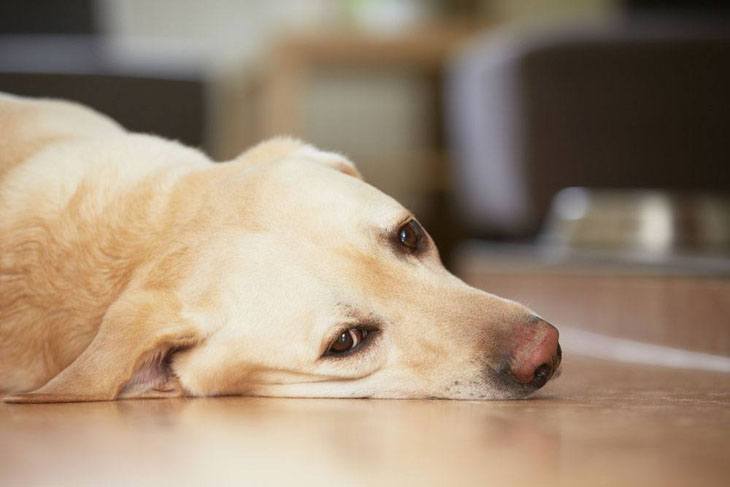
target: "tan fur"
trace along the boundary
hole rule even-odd
[[[444,270],[434,247],[421,257],[398,256],[384,235],[409,214],[397,203],[361,181],[355,166],[340,154],[319,151],[295,139],[279,138],[256,146],[229,163],[214,164],[198,151],[156,137],[128,133],[107,118],[72,103],[0,95],[0,391],[16,402],[107,400],[122,397],[167,397],[173,395],[251,394],[296,396],[451,397],[505,397],[511,394],[491,383],[484,370],[498,366],[500,346],[513,323],[531,316],[524,307],[468,287]],[[327,339],[338,326],[376,319],[384,326],[372,347],[347,359],[321,358]]]

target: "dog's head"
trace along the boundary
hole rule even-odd
[[[193,170],[176,183],[161,214],[153,256],[106,313],[96,337],[79,358],[41,389],[9,400],[21,402],[109,399],[119,397],[246,394],[271,396],[493,399],[523,397],[544,385],[557,370],[561,357],[557,330],[522,305],[470,287],[444,269],[435,244],[415,216],[391,198],[361,180],[355,167],[341,155],[324,152],[290,139],[276,139],[253,148],[232,162]]]
[[[523,396],[544,385],[560,364],[558,331],[521,305],[470,287],[444,269],[434,242],[413,214],[389,197],[362,181],[353,165],[343,157],[288,140],[274,140],[243,154],[236,172],[220,182],[218,195],[230,224],[212,228],[187,288],[181,298],[209,332],[203,343],[177,355],[172,365],[184,388],[192,394],[248,394],[272,396],[365,397],[513,398]]]

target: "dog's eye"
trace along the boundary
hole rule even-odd
[[[356,350],[368,337],[372,330],[362,327],[354,327],[343,331],[337,337],[330,345],[325,355],[341,355]]]
[[[398,229],[398,240],[401,245],[412,251],[418,250],[421,245],[423,238],[424,231],[420,224],[415,220],[410,220]]]

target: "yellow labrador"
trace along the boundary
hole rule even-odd
[[[113,121],[85,107],[63,101],[26,99],[0,94],[0,393],[9,402],[51,402],[111,400],[120,398],[225,395],[239,394],[267,396],[491,399],[523,397],[545,384],[561,362],[557,330],[521,305],[470,287],[443,269],[435,245],[415,217],[395,201],[361,180],[353,164],[343,157],[284,137],[268,141],[225,163],[215,164],[198,151],[155,136],[129,133]]]

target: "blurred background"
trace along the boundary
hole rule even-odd
[[[457,0],[453,1],[379,0],[83,0],[43,1],[3,0],[0,4],[0,92],[76,99],[112,116],[131,130],[157,133],[202,148],[217,160],[228,160],[261,139],[286,133],[353,158],[368,181],[410,207],[432,232],[447,266],[476,286],[526,302],[557,322],[581,325],[585,329],[672,346],[729,355],[730,268],[730,12],[722,1],[682,0]]]

